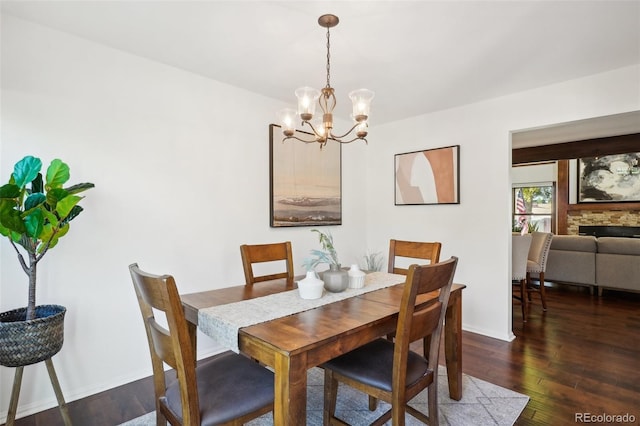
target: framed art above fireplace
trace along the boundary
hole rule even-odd
[[[631,202],[640,202],[640,152],[631,153],[582,158],[578,159],[578,203]]]

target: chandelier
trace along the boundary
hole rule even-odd
[[[374,96],[374,92],[366,89],[358,89],[349,93],[353,108],[352,112],[353,126],[346,133],[339,135],[333,134],[333,111],[336,105],[335,91],[330,84],[330,28],[335,27],[339,22],[338,16],[327,14],[319,17],[318,24],[327,29],[326,36],[327,41],[326,70],[326,86],[320,91],[310,87],[299,88],[294,92],[299,102],[297,111],[290,108],[279,111],[278,116],[284,136],[283,140],[294,139],[306,143],[320,143],[320,150],[330,140],[343,144],[349,143],[359,140],[368,141],[364,138],[368,135],[368,121],[371,101]],[[295,125],[297,119],[301,119],[301,126],[308,125],[313,133],[313,140],[305,140],[295,135]],[[314,120],[316,103],[320,106],[323,115]],[[351,134],[355,129],[355,135]]]

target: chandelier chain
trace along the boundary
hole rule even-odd
[[[328,26],[327,29],[327,45],[326,43],[327,49],[327,66],[326,64],[327,76],[326,87],[328,88],[332,87],[330,85],[330,31]]]

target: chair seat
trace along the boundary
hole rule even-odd
[[[196,370],[198,392],[202,425],[212,425],[224,423],[274,403],[274,382],[273,373],[247,357],[231,352],[226,352],[199,365]],[[176,381],[167,387],[166,400],[168,406],[181,421],[182,415],[179,385]]]
[[[378,339],[348,353],[327,362],[322,366],[332,370],[337,373],[370,386],[390,392],[392,391],[394,343],[386,339]],[[408,351],[408,356],[406,382],[408,386],[413,384],[426,375],[433,375],[433,370],[428,367],[427,359],[412,351]]]

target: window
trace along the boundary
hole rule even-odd
[[[547,185],[514,187],[512,190],[513,207],[512,212],[512,231],[517,232],[521,232],[524,226],[528,227],[526,232],[540,231],[541,232],[553,232],[555,219],[555,184],[549,184]]]

